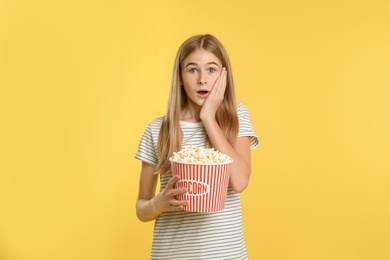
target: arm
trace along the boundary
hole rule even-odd
[[[189,202],[183,201],[179,201],[175,199],[176,195],[187,192],[186,188],[176,189],[173,188],[174,184],[180,179],[177,175],[173,176],[169,181],[165,189],[155,196],[155,192],[157,184],[158,179],[158,175],[154,174],[154,167],[142,161],[141,173],[139,183],[139,191],[137,200],[136,205],[136,212],[137,216],[140,220],[144,222],[151,221],[155,219],[164,212],[169,211],[183,210],[183,206]]]
[[[241,192],[248,186],[251,170],[251,160],[250,137],[238,137],[234,148],[230,145],[220,128],[215,119],[215,114],[224,97],[224,94],[226,86],[226,78],[227,74],[226,69],[223,69],[220,76],[216,81],[209,96],[208,96],[203,105],[200,113],[200,117],[205,127],[208,136],[214,148],[222,153],[229,155],[234,160],[231,171],[230,183],[235,192]]]
[[[251,158],[250,141],[250,137],[238,137],[235,148],[234,148],[229,144],[216,121],[214,119],[207,122],[203,121],[208,135],[212,145],[214,148],[222,153],[229,155],[234,161],[231,168],[230,183],[234,191],[239,193],[243,191],[247,186],[249,182],[251,171]]]

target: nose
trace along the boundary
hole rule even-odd
[[[201,85],[203,85],[207,83],[207,81],[205,77],[205,74],[204,73],[200,73],[199,76],[198,84]]]

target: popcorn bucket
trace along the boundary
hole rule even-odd
[[[187,193],[176,196],[177,200],[184,200],[189,201],[189,205],[184,207],[184,211],[197,212],[216,212],[224,209],[229,182],[230,172],[230,163],[226,164],[202,164],[180,163],[171,161],[172,169],[172,175],[180,175],[180,180],[175,184],[175,188],[185,188],[189,191]]]

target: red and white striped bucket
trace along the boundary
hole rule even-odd
[[[187,188],[188,192],[175,197],[179,200],[184,200],[189,201],[189,205],[184,207],[184,211],[197,212],[216,212],[224,209],[229,182],[230,172],[230,164],[200,164],[178,163],[172,161],[172,175],[176,174],[180,176],[180,180],[175,184],[175,188]]]

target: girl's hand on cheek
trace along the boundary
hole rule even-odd
[[[200,113],[200,117],[202,121],[207,120],[205,119],[211,118],[215,119],[215,115],[217,110],[224,98],[225,89],[226,89],[227,76],[227,72],[225,67],[223,67],[220,75],[215,82],[213,87],[211,91],[204,102]]]
[[[176,211],[183,210],[185,205],[189,205],[187,201],[182,201],[176,200],[175,196],[182,194],[187,192],[187,189],[183,188],[177,189],[174,188],[174,184],[181,178],[177,175],[175,175],[168,181],[167,185],[164,190],[163,190],[155,197],[155,201],[154,206],[157,211],[162,213],[168,211]]]

